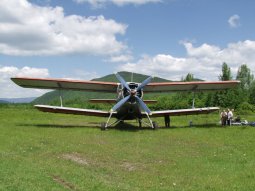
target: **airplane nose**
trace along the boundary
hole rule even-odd
[[[136,90],[131,90],[130,94],[132,95],[130,96],[135,96],[137,92]]]

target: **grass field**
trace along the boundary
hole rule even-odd
[[[135,190],[230,190],[254,190],[255,186],[255,129],[251,127],[233,127],[222,128],[216,124],[218,120],[218,114],[200,116],[176,117],[171,119],[174,128],[168,129],[162,128],[155,131],[146,128],[142,129],[128,125],[106,131],[100,131],[99,122],[103,122],[105,118],[98,118],[68,115],[42,113],[29,107],[13,107],[0,107],[0,190]],[[194,125],[191,129],[188,124],[191,119]],[[160,125],[163,126],[163,119],[157,119]],[[250,120],[254,117],[248,116]]]

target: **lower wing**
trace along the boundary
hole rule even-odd
[[[83,115],[92,116],[105,117],[109,117],[110,113],[111,112],[99,110],[85,109],[76,108],[66,107],[53,106],[45,105],[35,105],[35,107],[39,110],[44,112],[59,113],[70,114]],[[116,114],[116,112],[113,112],[112,115],[115,116]]]
[[[152,111],[150,118],[151,117],[162,117],[166,115],[173,116],[187,115],[191,115],[206,114],[217,111],[221,108],[217,107],[208,107],[206,108],[202,108],[186,109],[169,110],[156,111]]]
[[[41,111],[46,112],[56,113],[71,114],[81,115],[92,116],[105,117],[109,117],[110,113],[109,111],[95,110],[89,109],[85,109],[66,107],[55,106],[43,105],[35,105],[36,108]],[[168,110],[156,111],[152,111],[150,117],[162,117],[166,115],[174,116],[189,115],[207,114],[213,112],[217,111],[220,109],[217,107],[209,107],[205,108],[200,108],[188,109]],[[113,112],[111,116],[116,117],[117,112]],[[144,117],[148,116],[143,111],[142,116]]]

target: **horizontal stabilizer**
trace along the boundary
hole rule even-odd
[[[90,99],[89,102],[94,103],[106,103],[113,104],[117,102],[117,100],[115,99]]]
[[[117,100],[115,99],[90,99],[89,101],[92,103],[107,103],[112,104],[117,103]],[[157,100],[143,100],[146,104],[150,104],[157,103]]]

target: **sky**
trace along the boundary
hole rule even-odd
[[[222,63],[226,62],[230,68],[234,77],[239,67],[245,63],[255,74],[255,10],[255,1],[250,0],[123,0],[0,0],[0,98],[36,97],[46,92],[42,90],[26,89],[17,86],[9,78],[14,77],[63,78],[88,80],[121,71],[127,71],[156,76],[172,80],[179,80],[190,72],[196,78],[211,81],[217,80],[221,72]]]

